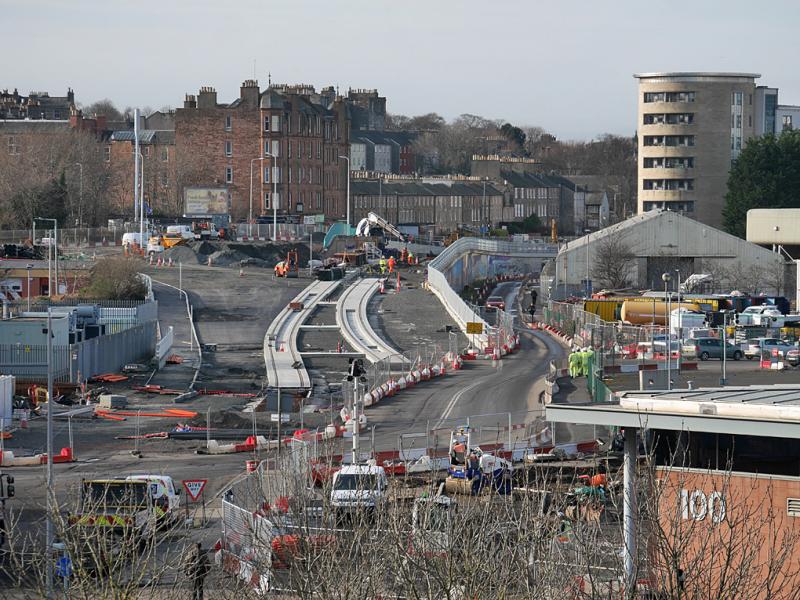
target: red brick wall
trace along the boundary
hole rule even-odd
[[[251,159],[261,157],[260,112],[256,103],[245,102],[234,108],[221,107],[213,108],[181,108],[176,110],[175,127],[176,150],[179,157],[179,189],[192,186],[227,187],[231,194],[231,216],[233,220],[242,220],[247,218],[249,212],[250,172]],[[259,165],[257,161],[254,165],[253,183],[255,190],[260,181],[257,177]],[[226,167],[233,167],[233,183],[226,183]],[[232,156],[225,156],[225,141],[231,142]],[[231,129],[227,132],[225,125],[225,116],[231,116]],[[254,192],[254,207],[260,206]]]
[[[140,144],[143,162],[145,202],[158,214],[169,216],[179,216],[182,211],[182,203],[177,184],[177,158],[176,149],[173,144]],[[110,172],[109,202],[113,213],[124,215],[132,215],[134,206],[133,195],[135,161],[134,152],[135,143],[128,141],[111,141],[105,143],[104,156],[108,158],[106,164]]]

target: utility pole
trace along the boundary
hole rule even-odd
[[[139,182],[139,171],[140,167],[139,158],[140,157],[139,150],[139,110],[137,107],[134,111],[134,138],[135,143],[134,150],[135,161],[134,178],[134,190],[133,194],[134,200],[134,223],[138,216],[138,204]]]
[[[666,313],[666,341],[665,356],[666,364],[667,386],[667,391],[671,390],[671,296],[668,290],[668,286],[671,279],[671,274],[667,272],[662,274],[662,279],[664,282]]]
[[[53,343],[51,307],[48,306],[47,315],[47,415],[46,427],[47,437],[47,452],[46,491],[47,495],[46,508],[47,513],[46,526],[46,584],[47,598],[52,598],[53,586],[53,544],[54,540],[53,507],[53,496],[54,492],[53,477],[53,366],[52,356]]]

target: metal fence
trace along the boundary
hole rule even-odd
[[[306,241],[311,233],[322,232],[326,230],[324,224],[297,224],[277,223],[277,239],[282,240],[289,240],[301,242]],[[234,224],[237,238],[244,239],[245,237],[250,239],[269,240],[275,236],[273,223],[269,223],[238,223]]]
[[[65,228],[58,228],[58,237],[59,247],[91,246],[104,244],[113,245],[121,242],[124,232],[138,232],[140,226],[136,223],[126,223],[122,228],[95,227]],[[23,229],[21,230],[0,230],[0,243],[22,243],[32,238],[34,233],[32,229]],[[44,226],[36,228],[35,234],[37,239],[49,236],[51,230]]]
[[[138,361],[148,361],[154,356],[156,340],[156,321],[138,324],[113,334],[100,336],[67,346],[57,345],[53,347],[52,360],[54,381],[64,383],[70,382],[77,383],[103,373],[116,372],[127,363]],[[47,379],[47,345],[30,345],[19,343],[0,345],[0,373],[16,376],[19,381],[42,382]]]

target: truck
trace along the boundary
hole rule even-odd
[[[214,222],[210,221],[197,221],[192,223],[192,230],[195,240],[218,240],[222,237],[219,230]]]
[[[385,501],[388,484],[387,478],[383,467],[372,465],[346,465],[334,474],[330,500],[332,508],[338,520],[352,513],[360,511],[373,511]]]
[[[70,516],[71,524],[81,526],[102,527],[117,534],[132,534],[138,538],[152,533],[154,529],[166,523],[172,523],[177,517],[180,501],[180,492],[171,477],[163,475],[142,474],[118,478],[96,479],[83,480],[81,487],[81,499],[78,512]]]

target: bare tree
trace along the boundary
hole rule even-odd
[[[601,287],[616,289],[628,287],[634,284],[632,269],[635,258],[635,254],[631,246],[616,235],[606,235],[597,243],[592,266],[592,276]]]

